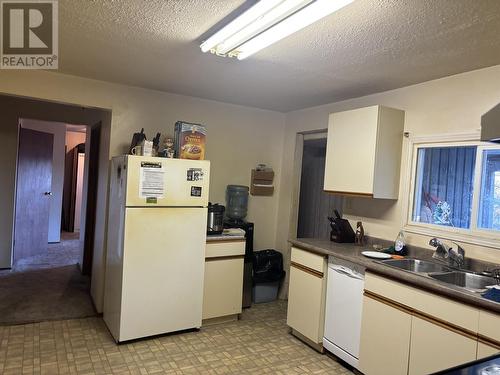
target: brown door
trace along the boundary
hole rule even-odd
[[[21,128],[19,144],[16,201],[14,249],[14,263],[23,258],[45,253],[47,251],[49,214],[51,195],[52,169],[53,147],[53,138],[52,134]]]

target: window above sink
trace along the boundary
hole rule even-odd
[[[446,140],[446,136],[437,137],[417,138],[410,139],[410,154],[407,165],[409,183],[407,187],[406,216],[405,231],[424,235],[441,237],[456,241],[491,247],[500,248],[500,145],[449,136],[450,140]]]
[[[470,229],[471,224],[472,206],[474,190],[474,180],[477,146],[467,145],[439,146],[424,145],[417,147],[416,180],[414,190],[412,221],[422,223],[466,229]]]
[[[500,231],[500,148],[493,149],[487,149],[482,151],[481,182],[481,187],[479,201],[477,226],[480,228],[491,229],[496,231]]]

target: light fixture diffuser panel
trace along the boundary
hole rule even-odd
[[[297,12],[276,25],[248,41],[239,47],[237,57],[240,61],[259,51],[283,39],[296,32],[329,15],[352,2],[354,0],[318,0]]]
[[[354,0],[261,0],[233,21],[212,36],[200,46],[203,52],[211,51],[217,55],[236,56],[240,60],[244,59],[261,50],[327,16],[350,3]]]

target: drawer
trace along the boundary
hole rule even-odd
[[[292,247],[291,252],[291,261],[321,273],[325,272],[326,261],[326,257],[312,253],[307,251]]]
[[[366,273],[365,280],[365,289],[378,295],[382,296],[416,311],[430,316],[474,333],[478,333],[479,317],[479,310],[470,306],[412,287],[403,284],[371,273]]]
[[[206,242],[206,249],[205,258],[223,257],[234,256],[241,256],[245,254],[245,240],[229,240],[225,241]]]

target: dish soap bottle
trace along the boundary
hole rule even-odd
[[[395,253],[398,255],[405,256],[409,253],[408,252],[405,240],[404,233],[401,229],[395,241]]]

